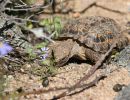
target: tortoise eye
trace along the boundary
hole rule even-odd
[[[100,37],[100,41],[103,42],[105,41],[105,37],[101,36]]]

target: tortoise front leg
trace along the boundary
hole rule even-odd
[[[61,41],[54,41],[57,43],[53,44],[50,44],[49,47],[51,49],[50,52],[53,52],[54,59],[55,61],[55,65],[59,67],[60,67],[67,63],[68,59],[69,60],[71,56],[71,54],[70,54],[72,49],[74,45],[74,43],[72,39],[68,39],[68,40],[63,41],[65,40]],[[53,55],[51,54],[50,54],[51,56]]]
[[[86,47],[82,46],[79,44],[75,42],[70,54],[70,57],[76,57],[81,60],[88,60],[88,59],[93,62],[96,63],[94,62],[98,61],[101,55],[100,53],[92,50]]]
[[[101,55],[99,52],[96,52],[88,48],[86,48],[85,53],[86,58],[89,59],[91,59],[89,60],[95,63],[100,59]]]

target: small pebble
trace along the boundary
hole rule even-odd
[[[73,16],[75,18],[79,18],[80,17],[80,13],[76,12],[78,13],[74,13]]]
[[[115,84],[113,88],[114,91],[117,92],[121,91],[122,89],[125,85],[123,84],[124,85],[120,84]]]
[[[47,77],[45,78],[43,78],[42,85],[43,87],[47,87],[49,85],[49,81]]]

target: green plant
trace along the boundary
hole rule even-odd
[[[63,27],[61,22],[61,18],[59,17],[54,17],[52,18],[48,19],[50,18],[45,19],[41,19],[39,23],[39,25],[44,26],[46,31],[51,35],[52,35],[53,38],[57,38],[59,36],[61,31]]]

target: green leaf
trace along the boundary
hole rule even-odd
[[[44,26],[48,26],[49,24],[49,20],[47,19],[41,19],[39,23],[39,25]]]
[[[47,60],[42,61],[42,64],[45,65],[50,66],[50,60],[46,59]]]
[[[48,44],[45,42],[41,42],[43,43],[36,44],[35,47],[37,49],[39,49],[44,47]]]
[[[54,23],[61,23],[61,18],[59,17],[55,17],[54,19]]]

